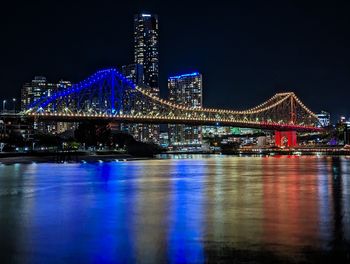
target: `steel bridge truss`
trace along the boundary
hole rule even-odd
[[[152,95],[151,90],[146,87],[137,86],[127,79],[115,69],[107,69],[98,72],[81,82],[76,84],[71,87],[35,101],[24,114],[31,116],[74,119],[95,118],[116,120],[139,123],[173,123],[210,124],[246,127],[269,128],[278,130],[317,131],[318,117],[305,106],[293,92],[283,93],[278,93],[268,100],[257,106],[249,109],[240,111],[206,108],[191,108],[179,105]]]

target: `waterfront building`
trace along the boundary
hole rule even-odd
[[[28,109],[31,104],[43,96],[48,96],[52,93],[56,91],[57,87],[56,85],[52,83],[48,83],[45,77],[41,76],[35,76],[33,80],[31,82],[27,83],[24,84],[21,90],[21,110],[24,111]]]
[[[219,137],[232,135],[236,134],[240,134],[240,129],[238,128],[231,127],[213,126],[202,126],[202,137],[209,138]]]
[[[197,72],[186,74],[177,76],[173,76],[168,78],[168,83],[169,101],[175,104],[193,108],[201,108],[203,104],[202,83],[202,75]],[[201,130],[201,126],[175,125],[168,125],[169,141],[170,145],[174,148],[197,148],[201,147],[202,141]]]
[[[336,131],[338,136],[338,140],[337,144],[340,145],[349,145],[350,143],[350,121],[347,121],[345,117],[341,117],[339,121],[335,126]]]
[[[4,141],[2,140],[6,138],[6,126],[4,121],[2,120],[0,120],[0,142]]]
[[[342,124],[344,128],[344,144],[349,145],[350,143],[350,119],[346,120],[345,116],[344,119],[342,123]]]
[[[329,113],[325,111],[321,111],[321,112],[317,114],[318,120],[319,118],[319,123],[318,127],[326,127],[330,125],[331,124],[330,119],[330,113]]]
[[[143,73],[142,83],[142,87],[150,92],[154,96],[159,97],[159,39],[158,16],[153,14],[138,14],[134,16],[134,61],[135,65],[141,65]],[[137,140],[142,141],[159,143],[159,136],[160,130],[159,125],[142,125],[140,124],[135,126],[131,126],[131,132]],[[139,103],[139,107],[144,108],[149,108],[152,107],[143,103]],[[137,80],[138,76],[137,77],[138,72],[136,70],[133,77]],[[155,111],[159,110],[153,107],[154,112]]]
[[[158,142],[158,139],[153,139],[153,135],[159,135],[156,133],[152,133],[151,134],[152,130],[156,130],[155,126],[142,124],[126,124],[122,123],[119,129],[130,134],[138,141],[142,141],[147,142],[149,141]],[[135,84],[144,88],[144,81],[143,83],[144,78],[143,65],[139,64],[130,64],[122,66],[122,73],[127,79],[131,81]],[[132,101],[125,102],[128,104],[132,104],[135,111],[142,111],[146,107],[147,107],[144,101],[140,100],[136,97],[131,97]],[[133,90],[128,92],[133,93]]]
[[[0,120],[0,143],[4,143],[10,139],[10,144],[13,145],[17,144],[20,145],[25,143],[32,139],[33,135],[33,128],[30,122],[23,122],[23,120],[19,120],[11,121]]]
[[[339,121],[341,122],[339,123],[345,123],[346,121],[346,117],[345,116],[341,116]]]
[[[21,90],[21,110],[24,111],[29,108],[31,104],[43,96],[49,96],[57,91],[66,89],[72,86],[71,82],[69,81],[60,80],[58,83],[52,83],[47,81],[46,77],[40,76],[35,76],[32,81],[24,84]],[[49,111],[54,111],[53,106],[49,107]]]
[[[24,84],[21,90],[21,110],[24,111],[30,108],[31,104],[38,100],[40,98],[44,96],[50,96],[54,93],[71,87],[72,83],[69,81],[61,80],[57,83],[48,82],[45,76],[35,76],[33,80],[29,82]],[[61,133],[65,131],[74,127],[74,124],[69,123],[57,122],[50,122],[48,123],[34,123],[34,129],[37,129],[43,132],[54,133],[54,134]],[[61,104],[59,109],[55,109],[53,104],[48,104],[48,111],[62,111],[65,106]],[[70,105],[71,108],[75,106]]]
[[[159,141],[159,145],[165,148],[167,148],[169,145],[169,134],[166,132],[162,132],[161,134],[160,132]]]

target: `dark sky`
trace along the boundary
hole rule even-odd
[[[2,6],[0,15],[1,35],[0,42],[1,62],[1,99],[19,96],[21,86],[25,81],[29,81],[36,75],[44,75],[51,81],[66,79],[76,83],[101,68],[114,67],[133,62],[133,14],[140,12],[149,12],[158,14],[160,23],[160,70],[162,95],[166,94],[167,76],[194,70],[203,72],[204,86],[204,106],[240,109],[250,107],[268,98],[278,91],[294,91],[313,111],[328,110],[335,117],[341,114],[350,115],[350,1],[252,1],[176,1],[109,1],[105,0],[91,1],[66,0],[34,1],[14,1]]]

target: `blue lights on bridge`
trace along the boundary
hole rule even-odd
[[[136,85],[128,79],[126,78],[115,69],[111,68],[112,69],[107,69],[101,70],[92,75],[86,79],[76,84],[73,84],[72,87],[65,90],[54,93],[50,96],[45,96],[33,102],[29,107],[30,109],[36,107],[40,109],[47,107],[50,103],[57,99],[68,96],[75,93],[78,93],[86,89],[90,89],[92,85],[96,84],[101,81],[105,81],[109,77],[111,77],[114,86],[114,79],[128,85],[133,89],[135,89]],[[114,102],[113,91],[111,94],[111,101]],[[114,108],[111,109],[114,114],[116,112]]]
[[[47,116],[51,118],[75,118],[80,119],[93,117],[104,118],[111,117],[129,122],[143,121],[153,123],[172,123],[201,124],[219,126],[230,126],[262,128],[285,131],[317,131],[322,130],[315,127],[317,116],[312,112],[291,92],[279,93],[256,107],[240,111],[210,108],[193,109],[182,106],[155,96],[145,87],[139,87],[115,69],[111,68],[99,71],[82,81],[51,94],[50,96],[45,95],[33,103],[25,114],[30,115]],[[201,75],[198,71],[185,74],[169,77],[170,81],[188,77],[193,79]],[[293,114],[300,119],[290,122],[290,113],[297,110]],[[296,105],[292,110],[291,105]]]

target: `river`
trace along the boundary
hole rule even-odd
[[[340,157],[292,156],[257,157],[203,156],[195,155],[149,160],[76,164],[26,164],[0,165],[0,239],[1,263],[218,263],[329,263],[350,263],[350,158]]]

